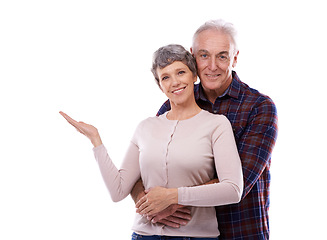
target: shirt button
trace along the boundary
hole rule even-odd
[[[214,110],[213,113],[216,114],[219,112],[216,110]]]

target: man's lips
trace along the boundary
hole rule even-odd
[[[216,78],[220,76],[222,74],[205,74],[205,76],[207,76],[209,78]]]

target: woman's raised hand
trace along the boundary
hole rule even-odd
[[[77,129],[76,130],[84,135],[89,138],[92,143],[94,147],[100,146],[102,143],[100,136],[97,129],[93,126],[85,123],[83,122],[78,122],[70,117],[66,114],[60,111],[59,113],[73,126]]]

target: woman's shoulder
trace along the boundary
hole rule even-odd
[[[155,117],[149,117],[144,119],[140,121],[136,127],[133,138],[133,140],[136,144],[137,143],[139,138],[142,136],[145,136],[160,128],[158,123],[159,117]]]
[[[216,130],[222,131],[223,129],[227,129],[232,128],[231,124],[227,117],[221,114],[214,114],[209,112],[205,110],[202,110],[203,113],[202,114],[201,124],[204,128],[211,129],[214,131],[218,131]]]
[[[163,115],[159,115],[161,116],[156,116],[148,117],[140,121],[137,127],[138,128],[142,128],[151,126],[159,124],[160,120],[162,119]]]
[[[224,123],[225,122],[229,122],[228,118],[224,115],[220,114],[214,114],[209,112],[205,110],[202,110],[203,114],[202,114],[204,118],[208,118],[206,119],[210,120]]]

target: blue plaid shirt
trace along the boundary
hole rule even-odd
[[[223,114],[229,119],[232,125],[239,153],[242,163],[244,182],[244,190],[241,202],[237,204],[216,207],[219,229],[221,233],[220,240],[226,240],[269,239],[269,224],[268,211],[269,207],[270,173],[271,155],[277,136],[277,113],[275,105],[269,97],[251,88],[240,80],[235,71],[233,71],[233,79],[231,84],[224,94],[216,99],[214,105],[206,98],[201,84],[196,84],[194,88],[195,99],[198,105],[203,109],[215,114]],[[168,99],[160,109],[157,115],[161,115],[170,109],[170,104]]]

